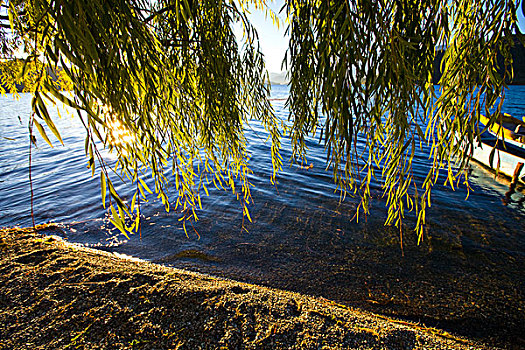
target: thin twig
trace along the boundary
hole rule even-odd
[[[29,171],[29,175],[30,191],[31,197],[30,195],[31,209],[31,216],[33,228],[36,232],[36,227],[34,217],[34,194],[33,190],[32,173],[32,166],[31,168],[32,160],[32,150],[33,136],[34,138],[32,131],[33,127],[34,111],[31,115],[29,123],[29,133],[30,131],[29,140],[29,167],[28,165]]]

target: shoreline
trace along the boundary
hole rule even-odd
[[[444,331],[355,309],[321,298],[239,282],[150,263],[76,245],[57,238],[36,233],[31,229],[0,229],[0,349],[37,348],[145,348],[179,348],[183,349],[206,348],[309,348],[410,349],[485,349],[494,348],[466,338],[452,335]]]

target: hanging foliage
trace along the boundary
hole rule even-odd
[[[388,205],[386,224],[400,226],[407,210],[415,210],[418,218],[416,228],[421,239],[425,222],[425,210],[430,204],[430,195],[441,168],[447,171],[446,184],[455,187],[459,181],[468,181],[467,164],[474,142],[478,141],[481,131],[478,126],[480,113],[490,116],[492,124],[499,118],[505,90],[505,75],[512,77],[510,47],[513,43],[512,34],[518,33],[515,1],[505,1],[381,0],[330,1],[303,0],[288,2],[287,12],[290,23],[290,46],[288,52],[290,76],[290,111],[293,124],[291,131],[296,158],[306,156],[305,136],[316,132],[320,125],[334,179],[343,193],[357,193],[362,199],[360,207],[367,213],[370,205],[370,183],[373,178],[380,179]],[[431,147],[429,161],[432,165],[424,183],[416,183],[412,174],[412,161],[417,147]],[[432,85],[433,65],[437,50],[445,48],[439,91]],[[364,142],[363,152],[359,153],[356,147],[358,140]],[[497,55],[503,56],[503,67],[498,67]]]
[[[99,172],[104,206],[109,205],[113,223],[126,234],[137,229],[141,202],[147,192],[155,192],[169,211],[165,168],[171,165],[176,189],[175,207],[184,212],[183,220],[195,218],[201,195],[211,186],[228,189],[240,200],[245,216],[250,198],[249,169],[243,125],[251,118],[261,121],[270,134],[274,177],[281,166],[279,152],[281,127],[269,103],[269,81],[255,31],[246,16],[249,5],[264,10],[275,20],[265,1],[187,0],[92,0],[17,0],[3,3],[9,14],[9,26],[3,21],[2,42],[7,53],[23,50],[28,62],[44,71],[61,69],[71,85],[71,92],[62,91],[47,74],[36,74],[34,87],[33,109],[35,124],[44,121],[60,141],[60,136],[46,110],[46,101],[59,101],[75,109],[86,128],[86,152],[92,172]],[[287,58],[290,82],[290,133],[296,160],[306,156],[305,136],[320,132],[327,149],[328,165],[342,194],[357,194],[362,199],[360,208],[366,213],[370,206],[370,184],[373,178],[380,178],[388,206],[387,224],[401,225],[406,210],[415,210],[418,216],[417,228],[421,238],[432,187],[436,183],[440,169],[447,170],[447,183],[452,186],[467,179],[468,156],[481,131],[477,125],[481,113],[491,116],[491,124],[498,118],[505,89],[505,76],[512,76],[510,50],[517,27],[516,1],[373,0],[323,1],[315,0],[290,1],[282,8],[286,13],[290,40]],[[115,172],[130,182],[135,191],[129,204],[124,203],[114,188],[111,171],[96,147],[100,144],[114,150],[118,156]],[[412,162],[416,147],[431,147],[431,169],[423,184],[415,183],[412,174]],[[433,64],[437,49],[445,48],[439,94],[432,84]],[[245,35],[239,42],[232,28],[236,22],[242,25]],[[505,74],[499,74],[497,55],[503,56]],[[143,179],[153,177],[155,188],[150,189]],[[364,142],[364,148],[357,148],[358,139]]]

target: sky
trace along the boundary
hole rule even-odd
[[[274,25],[271,18],[266,16],[262,11],[257,10],[253,10],[249,16],[250,21],[257,30],[259,35],[259,42],[261,46],[261,49],[265,56],[266,65],[269,72],[279,73],[285,70],[280,68],[288,45],[288,40],[285,36],[286,25],[285,21],[286,13],[278,13],[284,4],[284,0],[276,0],[269,3],[270,8],[277,14],[281,20],[281,24],[279,28]]]
[[[265,18],[265,14],[261,11],[253,10],[249,17],[250,20],[257,30],[258,31],[261,48],[265,56],[266,64],[268,71],[272,73],[279,73],[285,71],[284,66],[281,70],[281,64],[288,46],[288,38],[285,37],[285,32],[287,24],[284,21],[286,17],[286,12],[278,13],[284,4],[284,0],[275,0],[269,3],[269,4],[273,11],[279,15],[282,21],[282,24],[279,29],[274,26],[270,17]],[[525,33],[525,18],[520,8],[518,11],[518,21],[521,32]]]

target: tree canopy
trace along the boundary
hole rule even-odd
[[[103,206],[110,205],[113,223],[125,233],[138,229],[141,203],[147,190],[156,193],[169,211],[165,168],[171,166],[176,190],[175,208],[184,211],[183,219],[196,219],[201,197],[210,185],[233,191],[249,219],[250,185],[246,177],[250,171],[243,126],[250,119],[260,120],[270,135],[274,177],[281,167],[280,140],[282,132],[290,134],[296,162],[307,156],[305,137],[319,130],[328,154],[328,165],[342,194],[357,194],[362,199],[359,211],[369,212],[371,178],[380,178],[389,209],[386,223],[400,226],[407,209],[417,212],[417,228],[420,238],[431,191],[441,170],[447,171],[447,183],[453,187],[460,181],[467,181],[468,157],[482,130],[478,126],[480,114],[487,114],[493,124],[499,117],[506,86],[504,77],[513,75],[509,50],[513,43],[512,35],[519,32],[517,21],[518,2],[501,0],[480,1],[468,0],[407,0],[287,1],[283,9],[290,41],[286,59],[290,82],[288,128],[275,116],[269,100],[269,79],[258,43],[258,35],[247,15],[249,7],[262,10],[275,19],[265,0],[91,0],[13,0],[2,3],[9,16],[2,16],[2,53],[5,59],[15,52],[24,52],[27,64],[22,66],[19,76],[24,76],[30,62],[42,72],[35,77],[32,123],[49,140],[41,125],[43,121],[60,141],[60,135],[47,111],[45,101],[60,101],[76,110],[86,129],[86,152],[93,175],[99,163]],[[416,183],[412,175],[412,158],[417,147],[430,146],[431,169],[423,183]],[[111,177],[125,177],[135,191],[130,203],[125,203],[115,191]],[[433,64],[437,49],[445,49],[438,97],[432,83]],[[43,71],[61,67],[73,90],[63,92]],[[119,157],[113,173],[97,149],[99,144],[114,149]],[[128,142],[118,142],[110,131],[120,128],[130,135]],[[242,24],[243,37],[237,39],[232,26]],[[153,176],[155,189],[149,189],[143,178]],[[364,152],[357,149],[357,139],[364,141]]]

